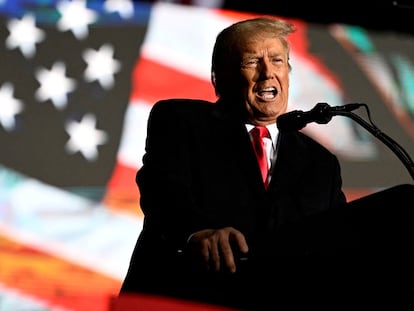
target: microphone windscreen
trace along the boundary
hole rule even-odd
[[[293,110],[295,111],[288,112],[279,116],[277,119],[277,125],[278,129],[282,132],[295,131],[299,130],[306,126],[307,122],[306,118],[304,116],[304,112],[297,110]]]

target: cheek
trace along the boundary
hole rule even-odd
[[[241,70],[240,72],[240,76],[241,80],[245,81],[246,84],[249,85],[253,84],[257,79],[258,78],[258,74],[256,71],[252,70]]]
[[[278,75],[280,79],[283,83],[285,83],[286,86],[289,86],[290,82],[290,76],[289,71],[285,70],[282,71],[284,72],[282,72]]]
[[[253,91],[256,85],[256,81],[252,79],[248,79],[250,80],[246,80],[245,84],[246,88],[249,93],[254,93],[254,91]]]
[[[241,89],[246,93],[251,93],[253,89],[254,85],[254,83],[251,79],[247,79],[243,78],[240,83]]]

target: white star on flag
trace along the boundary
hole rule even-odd
[[[21,18],[23,19],[11,19],[7,24],[10,34],[6,41],[6,47],[10,49],[19,48],[23,54],[26,58],[30,58],[34,56],[36,51],[36,43],[42,42],[45,37],[44,31],[40,29],[35,26],[35,17],[31,14],[27,14]]]
[[[104,4],[104,7],[107,12],[118,12],[121,17],[125,19],[131,18],[134,14],[134,6],[132,1],[130,0],[106,0]]]
[[[54,106],[58,109],[64,108],[67,104],[67,94],[75,89],[76,83],[77,82],[73,79],[65,77],[66,65],[62,62],[56,62],[52,67],[50,71],[44,68],[41,68],[36,71],[35,75],[40,84],[40,86],[35,94],[36,99],[40,101],[45,101],[49,99],[53,102]]]
[[[96,117],[91,114],[86,114],[80,122],[72,121],[67,123],[65,128],[70,137],[65,147],[66,151],[73,154],[79,151],[87,160],[92,161],[96,160],[98,157],[98,153],[97,146],[103,144],[107,141],[108,137],[106,132],[99,130],[95,128],[96,124]]]
[[[75,0],[71,1],[60,1],[57,5],[57,9],[62,15],[60,19],[57,24],[57,28],[61,31],[65,31],[70,30],[75,36],[78,40],[85,39],[88,35],[88,25],[96,21],[97,19],[97,15],[94,11],[87,8],[85,0]]]
[[[121,63],[113,58],[114,50],[112,45],[108,44],[105,44],[97,51],[90,49],[86,50],[83,54],[83,57],[86,62],[88,66],[84,74],[85,80],[89,82],[96,80],[98,80],[101,86],[105,89],[110,89],[114,83],[114,79],[113,75],[121,69]]]
[[[23,106],[21,101],[13,97],[14,88],[11,83],[4,83],[0,88],[0,123],[4,129],[9,130],[13,130],[15,127],[15,115],[19,113],[23,110]]]

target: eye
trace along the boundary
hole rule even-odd
[[[241,62],[241,67],[244,68],[253,68],[257,67],[258,63],[259,63],[259,59],[246,59]]]
[[[283,58],[279,57],[275,57],[271,59],[271,62],[276,64],[277,63],[283,63]]]

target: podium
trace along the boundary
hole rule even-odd
[[[348,202],[344,208],[334,209],[310,216],[296,224],[290,225],[281,231],[283,244],[278,250],[286,254],[282,263],[288,269],[281,287],[289,286],[287,294],[293,299],[297,297],[305,297],[315,302],[326,298],[344,302],[349,306],[359,303],[363,303],[368,306],[382,306],[382,304],[414,307],[414,184],[400,184]],[[260,262],[253,265],[270,267],[274,258]],[[262,270],[264,276],[267,268]]]
[[[148,275],[143,279],[162,277],[164,272],[173,274],[177,278],[169,278],[168,291],[164,292],[158,290],[158,296],[139,294],[135,295],[123,294],[113,301],[111,311],[138,310],[227,311],[234,310],[271,310],[286,306],[291,309],[306,307],[327,307],[334,310],[336,305],[343,307],[365,306],[370,308],[388,306],[395,308],[409,306],[414,308],[414,208],[413,204],[414,192],[414,185],[404,184],[388,188],[355,200],[340,208],[333,209],[307,217],[297,223],[289,224],[264,241],[247,259],[239,261],[236,273],[231,275],[217,274],[207,276],[199,280],[197,274],[179,275],[172,271],[167,270],[157,275]],[[194,293],[185,293],[180,291],[180,299],[167,298],[166,292],[173,292],[181,286],[188,291],[195,287]]]
[[[242,311],[239,309],[229,308],[227,307],[192,301],[182,299],[178,299],[164,296],[137,294],[125,294],[118,297],[113,297],[110,302],[110,306],[109,311]]]

